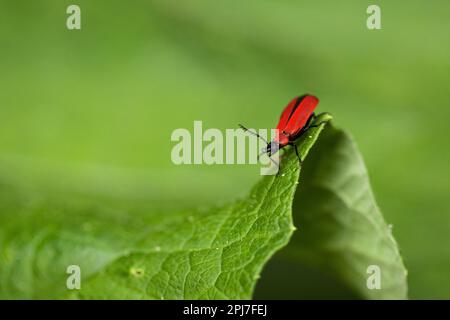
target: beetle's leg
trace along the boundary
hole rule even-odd
[[[312,120],[322,115],[326,114],[331,115],[329,114],[331,113],[325,112],[318,115],[317,115],[314,113],[312,113],[312,114],[308,120],[304,128],[305,128],[304,132],[305,131],[309,130],[311,128],[318,127],[323,124],[327,122],[328,121],[323,121],[316,125],[311,125],[309,124],[313,121]]]
[[[268,141],[262,137],[256,132],[254,132],[243,126],[244,125],[239,124],[239,127],[243,129],[245,132],[249,132],[251,134],[256,136],[261,139],[267,144],[268,144]]]
[[[321,113],[321,114],[316,116],[314,112],[308,120],[306,124],[302,133],[302,134],[309,130],[311,128],[313,128],[321,126],[321,125],[326,123],[329,121],[322,121],[319,123],[314,125],[310,125],[310,124],[312,121],[312,117],[316,118],[321,115],[326,114],[330,114],[326,112],[325,113]]]
[[[307,127],[304,128],[306,128],[303,133],[307,132],[309,129],[321,126],[321,125],[326,123],[329,121],[324,121],[320,122],[321,123],[315,125],[311,125]]]
[[[289,145],[293,146],[295,150],[297,157],[299,161],[300,166],[302,166],[303,162],[303,160],[302,160],[300,155],[299,154],[297,145],[294,143],[290,143]]]
[[[298,137],[298,138],[304,135],[309,129],[321,126],[321,125],[326,123],[329,121],[323,121],[315,125],[310,125],[310,124],[317,116],[316,117],[315,113],[312,113],[310,117],[309,117],[305,126]],[[295,150],[296,154],[300,164],[301,167],[303,163],[303,161],[298,151],[297,145],[294,143],[292,142],[288,144],[292,146],[293,146]]]

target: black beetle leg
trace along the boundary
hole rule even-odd
[[[295,150],[297,157],[299,161],[300,166],[302,166],[303,162],[303,160],[301,158],[300,154],[299,154],[297,145],[294,143],[289,143],[289,145],[293,146]]]

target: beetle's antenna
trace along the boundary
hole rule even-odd
[[[270,143],[267,140],[262,137],[257,133],[250,130],[243,126],[244,125],[239,124],[239,127],[243,129],[246,132],[252,133],[251,134],[256,136],[261,139],[267,144]]]

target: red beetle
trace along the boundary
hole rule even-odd
[[[292,145],[301,164],[302,160],[298,152],[297,145],[293,142],[296,140],[311,128],[320,126],[323,122],[316,125],[310,125],[315,116],[314,111],[319,102],[318,98],[312,95],[306,94],[295,98],[286,106],[281,115],[277,128],[277,136],[273,141],[269,142],[263,138],[258,133],[248,130],[245,126],[239,125],[242,129],[260,138],[267,143],[267,148],[263,149],[263,153],[267,153],[269,157],[287,145]]]

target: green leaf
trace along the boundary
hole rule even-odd
[[[294,203],[294,222],[299,228],[290,241],[289,245],[278,253],[268,266],[258,289],[257,298],[297,298],[301,297],[387,299],[407,299],[407,273],[401,258],[397,244],[392,235],[392,227],[386,224],[375,201],[370,185],[365,165],[353,139],[343,131],[329,125],[321,136],[304,165],[300,186],[297,190]],[[373,273],[369,266],[379,266],[381,280],[379,289],[368,289],[367,280]],[[270,279],[269,273],[304,273],[295,277]]]
[[[187,210],[183,212],[167,212],[112,209],[80,197],[43,196],[30,190],[18,190],[4,184],[0,189],[0,298],[160,299],[251,299],[263,267],[274,254],[288,243],[293,232],[292,209],[293,204],[296,218],[300,215],[300,231],[296,233],[288,247],[280,252],[294,261],[305,261],[324,269],[366,297],[406,297],[405,273],[396,245],[373,200],[362,161],[347,137],[330,127],[314,153],[314,157],[305,161],[303,186],[297,190],[300,168],[294,151],[288,149],[283,158],[281,172],[276,176],[264,176],[247,197],[225,206],[203,210]],[[378,264],[382,269],[382,285],[388,284],[393,288],[367,292],[364,288],[367,276],[366,269],[368,264]],[[325,125],[310,129],[298,143],[300,154],[304,160]],[[66,286],[68,265],[78,265],[81,269],[81,290],[68,290]],[[317,118],[315,124],[328,121],[331,117],[325,114]],[[275,273],[264,278],[278,279],[284,275]]]
[[[266,176],[253,188],[248,197],[226,206],[202,211],[191,211],[161,214],[157,212],[133,215],[79,201],[64,201],[53,199],[30,198],[30,192],[18,193],[4,187],[1,215],[1,255],[0,274],[1,294],[3,298],[51,298],[60,297],[85,298],[181,299],[202,299],[251,298],[254,287],[263,266],[272,254],[287,243],[293,230],[291,209],[299,173],[299,165],[294,152],[288,152],[283,162],[282,174],[275,176]],[[81,269],[81,290],[70,291],[66,289],[66,268],[70,265],[78,265]],[[305,157],[322,129],[322,125],[311,130],[300,146],[301,156]],[[316,121],[326,121],[330,116],[324,115]]]

